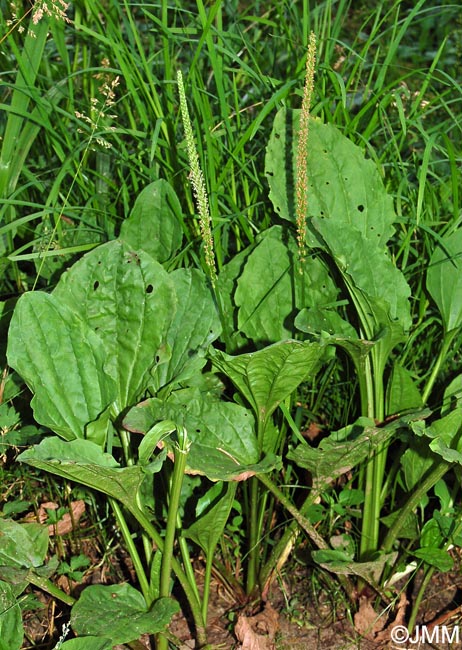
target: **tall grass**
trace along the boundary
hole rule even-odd
[[[206,182],[218,273],[225,263],[255,240],[257,234],[278,220],[269,203],[264,177],[264,154],[274,114],[281,105],[301,106],[307,43],[312,30],[317,38],[317,67],[311,114],[336,125],[375,160],[394,199],[398,220],[392,248],[395,259],[411,284],[414,328],[401,360],[424,383],[431,371],[434,337],[440,333],[439,317],[431,308],[423,279],[436,240],[446,232],[461,225],[460,167],[461,163],[462,68],[459,62],[461,27],[458,3],[442,2],[437,10],[429,0],[414,2],[387,0],[372,7],[367,2],[288,0],[270,5],[258,1],[132,2],[125,0],[77,0],[68,8],[69,23],[46,17],[35,26],[28,15],[22,21],[25,32],[7,22],[12,18],[10,5],[0,1],[0,72],[3,80],[0,90],[0,296],[2,300],[37,286],[51,288],[65,268],[86,250],[117,235],[139,192],[153,179],[164,178],[175,188],[183,206],[184,247],[172,265],[199,265],[201,238],[200,222],[189,181],[188,151],[184,140],[176,82],[178,70],[182,72],[200,165]],[[334,363],[320,380],[321,395],[307,394],[296,416],[299,429],[306,419],[326,419],[332,429],[349,423],[359,413],[347,367],[339,371]],[[454,361],[448,363],[444,372],[451,373]]]
[[[184,256],[192,252],[200,234],[186,171],[188,163],[181,135],[175,80],[177,69],[183,71],[210,201],[219,267],[274,219],[267,201],[263,175],[263,152],[272,115],[281,103],[299,104],[306,43],[310,29],[317,34],[319,62],[313,112],[343,128],[349,136],[377,155],[406,224],[437,223],[451,216],[458,220],[461,207],[456,174],[461,154],[456,145],[460,127],[458,112],[461,98],[460,71],[455,61],[458,44],[457,6],[447,3],[437,10],[426,0],[417,3],[385,2],[372,9],[358,2],[284,3],[263,10],[258,3],[177,3],[96,2],[74,2],[68,11],[72,24],[48,18],[31,27],[39,32],[35,39],[6,23],[11,10],[4,4],[0,26],[3,35],[2,74],[3,78],[2,121],[1,233],[8,265],[2,283],[3,295],[28,288],[35,278],[28,262],[35,261],[42,285],[54,278],[76,252],[114,235],[141,188],[156,177],[167,178],[182,198],[185,214],[184,231],[193,248],[186,247]],[[104,108],[104,82],[119,77],[114,106]],[[404,224],[398,253],[410,265],[410,229]],[[97,124],[88,123],[82,116],[94,117],[96,101],[103,109]],[[37,262],[45,253],[55,264]],[[430,21],[439,28],[430,31]]]

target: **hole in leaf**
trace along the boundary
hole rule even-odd
[[[276,139],[280,139],[280,134],[279,133],[275,133],[275,137]]]
[[[357,207],[357,208],[359,212],[363,212],[364,210],[364,206],[363,204],[359,204]]]
[[[154,285],[151,284],[147,285],[146,289],[146,293],[150,294],[150,292],[151,294],[153,290],[153,286]]]
[[[98,282],[100,281],[95,281],[93,285],[94,292],[95,291],[98,289],[100,283]]]

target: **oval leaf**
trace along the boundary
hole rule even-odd
[[[109,586],[97,585],[86,588],[72,609],[71,616],[71,626],[78,635],[86,635],[99,636],[111,639],[113,644],[128,643],[138,639],[143,633],[155,634],[166,628],[172,617],[179,609],[178,604],[170,598],[161,598],[148,610],[144,599],[140,592],[127,584]]]
[[[53,296],[40,292],[31,292],[22,296],[17,305],[10,324],[8,348],[8,362],[24,379],[34,394],[32,401],[35,419],[68,440],[84,436],[85,425],[96,419],[116,397],[115,383],[105,370],[106,356],[101,339],[85,322]],[[96,430],[95,443],[104,444],[105,433],[101,428]]]
[[[462,326],[462,228],[441,239],[431,258],[429,267],[427,271],[427,287],[441,314],[446,333]]]
[[[138,197],[128,218],[123,222],[120,233],[120,238],[136,251],[143,250],[160,263],[165,262],[174,256],[180,248],[182,239],[181,208],[177,195],[169,183],[162,179],[155,181],[142,190]]]
[[[62,276],[53,293],[54,297],[74,311],[100,336],[106,360],[106,367],[116,381],[118,388],[117,406],[119,411],[135,402],[146,390],[151,379],[149,373],[155,362],[156,352],[162,347],[176,307],[175,289],[167,272],[146,253],[132,251],[119,241],[112,241],[87,254]]]

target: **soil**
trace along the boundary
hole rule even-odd
[[[422,576],[418,574],[399,605],[380,618],[375,633],[370,630],[378,617],[368,618],[373,601],[364,597],[361,602],[359,619],[328,575],[324,584],[322,574],[297,565],[287,568],[284,576],[280,576],[268,595],[267,602],[250,610],[238,604],[230,593],[226,591],[218,580],[213,579],[208,622],[208,638],[211,650],[409,650],[413,649],[462,650],[462,577],[459,558],[456,558],[458,569],[451,572],[434,575],[421,605],[417,622],[421,631],[425,625],[427,636],[412,636],[408,642],[394,643],[390,637],[393,624],[405,623],[405,617],[409,612],[409,603],[415,598]],[[45,594],[34,589],[33,593],[43,605],[42,609],[24,614],[26,637],[23,649],[39,648],[53,649],[63,625],[69,619],[69,611]],[[169,629],[174,645],[180,650],[191,650],[196,647],[190,627],[185,617],[179,613],[173,620]],[[112,559],[114,566],[93,572],[90,577],[90,583],[108,582],[113,575],[131,575],[130,559],[123,555]],[[152,648],[148,638],[141,638],[136,646],[139,650]],[[362,635],[357,632],[366,621],[366,630]],[[83,586],[70,584],[71,590]],[[197,580],[200,584],[201,572],[199,568]],[[435,628],[439,628],[439,638]]]

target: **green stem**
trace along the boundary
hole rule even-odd
[[[72,606],[77,600],[64,592],[51,582],[51,580],[41,577],[36,574],[31,570],[27,573],[27,579],[30,583],[46,592],[55,598],[61,601],[70,606]]]
[[[451,467],[451,463],[445,461],[441,459],[435,462],[433,466],[424,476],[411,494],[406,502],[399,512],[399,516],[390,527],[383,542],[382,547],[385,552],[389,552],[398,536],[410,513],[414,511],[424,496]]]
[[[202,615],[205,626],[207,622],[208,607],[210,592],[210,588],[211,576],[213,564],[213,553],[207,553],[204,580],[204,586],[202,604]]]
[[[177,529],[178,511],[189,446],[185,429],[177,428],[179,442],[174,448],[174,466],[171,481],[167,518],[161,566],[159,597],[170,597],[170,587],[174,546]],[[168,639],[160,633],[157,638],[157,650],[168,650]]]
[[[198,601],[200,601],[200,595],[198,590],[190,556],[187,541],[182,535],[178,535],[178,543],[179,545],[183,563],[184,571],[191,586],[195,594]],[[179,522],[178,529],[181,529],[181,522]]]
[[[171,487],[163,552],[162,559],[160,582],[160,597],[168,597],[170,594],[170,584],[172,563],[173,551],[176,533],[176,526],[177,516],[187,456],[187,451],[176,447],[174,453],[174,469],[172,477]]]
[[[256,584],[257,579],[259,554],[258,539],[258,518],[259,512],[258,508],[259,486],[257,481],[253,476],[250,480],[250,502],[249,525],[249,550],[248,569],[246,583],[246,590],[249,595],[252,592]]]
[[[294,518],[297,523],[307,534],[314,543],[319,549],[329,549],[328,545],[311,523],[292,503],[288,497],[272,482],[266,474],[257,474],[256,477],[275,497]]]
[[[422,599],[427,589],[429,583],[435,571],[435,567],[429,567],[423,579],[416,597],[414,600],[412,609],[408,625],[408,631],[411,633],[414,628],[416,620]]]
[[[379,477],[376,454],[381,452],[376,451],[371,454],[366,467],[365,488],[365,496],[360,547],[360,556],[361,560],[365,560],[377,548],[378,540],[379,505],[378,502],[381,492],[381,488],[377,488]],[[360,384],[361,396],[362,414],[374,419],[376,415],[375,412],[375,385],[373,379],[373,373],[370,358],[367,357],[364,369],[365,378],[364,382]]]
[[[455,337],[459,332],[458,328],[451,331],[452,332],[445,333],[440,351],[422,395],[422,400],[423,404],[426,404],[442,365],[446,357],[450,347]]]
[[[297,523],[320,550],[329,549],[329,546],[307,518],[293,504],[284,494],[271,480],[266,474],[257,474],[256,477],[275,497],[286,509],[294,518]],[[338,577],[339,581],[349,596],[353,594],[354,590],[350,580],[347,576],[339,575]],[[265,584],[262,579],[263,575],[261,573],[260,578],[263,585]],[[295,536],[295,531],[291,531],[291,536]]]
[[[149,583],[137,549],[133,539],[119,503],[113,498],[109,497],[109,502],[112,508],[129,554],[133,562],[134,567],[143,596],[145,599],[148,607],[152,604]]]

